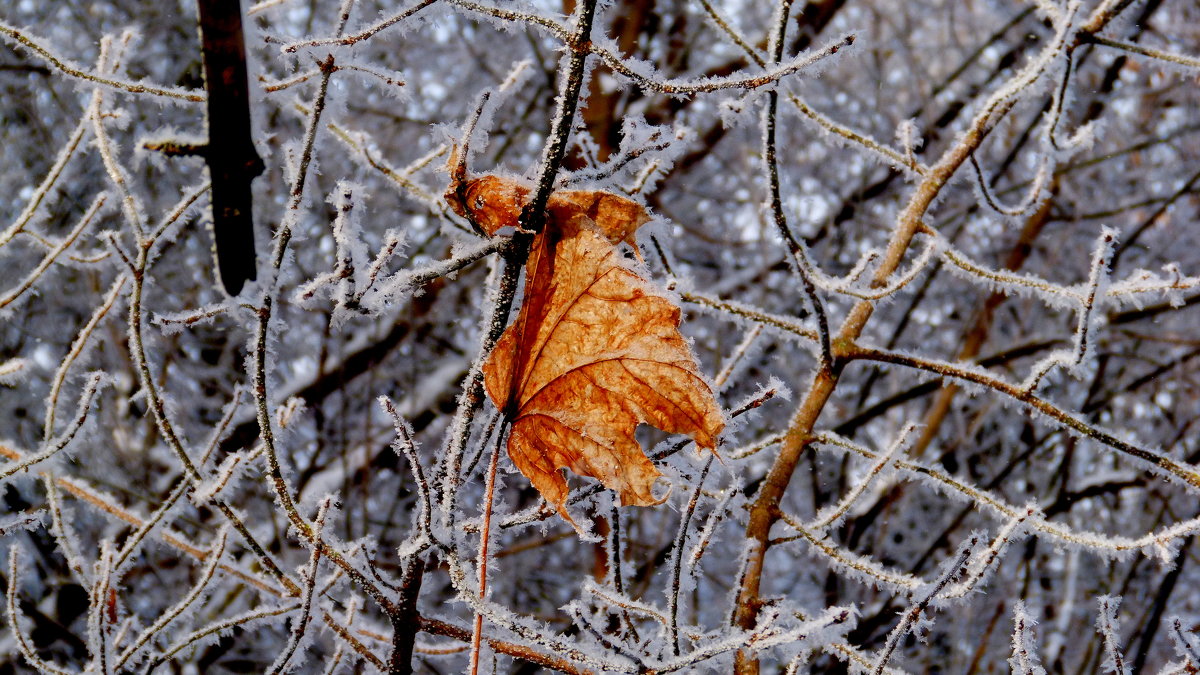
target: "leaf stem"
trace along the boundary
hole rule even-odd
[[[501,448],[508,426],[505,422],[497,436],[496,443],[493,447],[487,471],[483,507],[483,521],[480,534],[480,545],[478,562],[479,574],[479,585],[478,596],[481,601],[485,600],[487,595],[487,578],[489,549],[496,475]],[[483,621],[483,613],[475,612],[470,657],[470,675],[477,675],[481,648]]]

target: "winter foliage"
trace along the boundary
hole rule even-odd
[[[1187,0],[520,0],[267,0],[245,7],[253,140],[267,171],[253,182],[258,279],[230,298],[213,272],[211,177],[199,147],[209,143],[196,2],[14,2],[0,8],[0,586],[0,672],[528,672],[1200,673],[1200,581],[1194,540],[1200,528],[1200,330],[1200,247],[1195,246],[1200,185],[1200,8]],[[503,452],[510,423],[484,394],[484,363],[522,306],[522,270],[552,194],[561,190],[620,194],[652,218],[616,255],[665,305],[683,307],[682,332],[726,423],[715,455],[684,437],[638,428],[666,503],[622,508],[615,493],[569,472],[565,504],[547,504]],[[490,234],[445,198],[446,187],[486,173],[529,188],[518,220]]]

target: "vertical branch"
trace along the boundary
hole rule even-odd
[[[559,90],[547,142],[544,146],[533,198],[522,210],[518,230],[503,257],[504,269],[496,295],[496,299],[479,352],[469,375],[453,421],[442,474],[442,515],[448,530],[453,531],[456,496],[469,425],[482,402],[483,384],[482,362],[491,351],[507,324],[521,270],[529,254],[535,234],[543,228],[545,216],[544,211],[565,153],[575,112],[578,107],[592,27],[597,0],[580,0],[576,6],[575,29],[569,45],[570,51],[560,66]]]
[[[116,621],[117,614],[115,589],[111,586],[113,554],[110,540],[101,541],[99,556],[94,567],[93,583],[89,593],[88,632],[88,648],[91,658],[90,666],[100,673],[105,674],[110,673],[109,658],[109,641],[110,625]]]
[[[575,13],[575,30],[568,45],[570,52],[560,67],[559,89],[547,142],[543,149],[533,200],[523,209],[519,223],[521,228],[535,233],[541,231],[545,217],[545,210],[558,170],[562,163],[568,143],[575,113],[578,107],[590,42],[597,2],[593,0],[579,0]]]
[[[69,522],[64,517],[60,495],[56,484],[52,476],[47,473],[42,473],[43,488],[47,496],[47,507],[51,514],[52,521],[51,532],[57,540],[59,549],[66,560],[68,566],[79,585],[85,586],[89,585],[87,573],[80,554],[76,549],[77,536]]]
[[[96,143],[104,168],[121,198],[122,211],[126,221],[138,239],[144,237],[144,227],[142,221],[142,207],[129,186],[127,173],[117,160],[115,150],[106,130],[104,123],[106,118],[116,116],[105,111],[103,92],[98,86],[93,93],[89,114]],[[102,72],[108,70],[115,74],[119,74],[121,70],[120,60],[125,48],[132,39],[132,34],[126,31],[114,52],[111,38],[105,37],[101,42],[101,54],[98,61],[98,69]]]
[[[393,635],[388,667],[389,673],[400,675],[408,675],[413,672],[411,662],[415,644],[415,638],[421,627],[417,604],[421,589],[425,570],[425,557],[416,554],[405,557],[401,562],[402,568],[398,599],[394,610],[387,614],[393,630]],[[352,615],[347,621],[352,621]]]
[[[613,589],[620,596],[625,596],[625,582],[621,567],[623,558],[622,551],[623,540],[620,509],[615,502],[610,505],[608,522],[609,528],[606,550],[608,557],[606,561]],[[621,608],[620,616],[626,630],[633,639],[638,640],[638,633],[629,612],[625,608]]]
[[[1122,652],[1118,633],[1119,629],[1117,618],[1117,613],[1120,603],[1120,597],[1102,596],[1097,599],[1098,605],[1097,628],[1101,635],[1103,642],[1103,652],[1105,656],[1105,667],[1116,675],[1127,675],[1127,669],[1124,656]]]
[[[767,92],[767,102],[763,112],[763,157],[768,180],[769,198],[773,220],[787,247],[807,301],[814,315],[817,325],[820,351],[819,364],[821,372],[829,372],[833,367],[833,363],[827,314],[813,281],[813,271],[802,243],[794,234],[788,224],[786,215],[783,210],[776,147],[777,114],[779,94],[775,88]],[[781,63],[790,7],[793,0],[780,0],[776,13],[772,30],[770,47],[772,63]]]
[[[214,248],[221,282],[229,294],[237,296],[245,282],[256,278],[255,247],[253,228],[252,182],[265,168],[252,141],[247,71],[241,4],[239,0],[198,0],[204,71],[207,94],[208,141],[202,153],[211,173]]]
[[[703,485],[715,456],[710,454],[704,465],[684,511],[681,516],[679,525],[673,545],[673,551],[667,592],[668,604],[668,642],[673,656],[680,656],[678,616],[680,585],[683,572],[687,534],[698,504]]]
[[[316,543],[320,541],[327,513],[332,501],[331,497],[325,497],[320,504],[314,522],[314,541],[312,545],[308,565],[303,574],[304,589],[301,598],[300,617],[294,622],[287,645],[267,672],[272,675],[285,672],[288,663],[302,642],[313,613],[313,602],[322,547]]]
[[[334,71],[334,58],[332,54],[321,62],[321,77],[306,125],[299,161],[296,167],[285,212],[276,235],[271,270],[271,279],[263,290],[261,304],[257,309],[257,323],[253,348],[253,383],[256,407],[256,416],[267,462],[268,482],[289,519],[301,536],[315,543],[313,526],[298,512],[290,487],[284,477],[271,420],[267,371],[271,321],[275,302],[277,298],[279,277],[304,195],[304,189],[315,146],[317,132],[326,103],[330,79]],[[345,27],[353,0],[343,0],[336,32],[340,36]]]
[[[19,651],[28,664],[40,672],[55,675],[73,675],[71,672],[45,661],[38,656],[33,645],[22,631],[21,624],[23,617],[18,607],[18,587],[20,548],[14,543],[9,549],[9,561],[6,594],[6,610],[8,622],[8,626],[12,633]]]
[[[507,424],[501,428],[491,454],[487,470],[483,506],[483,519],[480,531],[480,542],[478,562],[478,574],[479,578],[478,597],[481,602],[487,599],[488,579],[488,563],[495,484],[498,462]],[[474,618],[470,657],[470,674],[476,675],[478,671],[483,627],[483,614],[477,610]]]
[[[1106,278],[1116,236],[1116,231],[1105,227],[1094,249],[1085,293],[1079,296],[1079,306],[1074,351],[1063,354],[1052,354],[1034,366],[1022,388],[1032,393],[1036,391],[1042,379],[1058,364],[1072,369],[1080,366],[1091,352],[1091,332],[1096,301],[1102,283]]]
[[[382,396],[377,401],[392,418],[398,436],[392,446],[395,451],[404,455],[410,465],[418,498],[415,532],[399,551],[402,557],[399,593],[395,606],[388,616],[393,632],[388,664],[389,673],[407,675],[412,672],[411,662],[417,634],[420,628],[417,602],[421,589],[426,565],[424,551],[435,542],[432,530],[432,509],[433,495],[418,457],[411,427],[402,418],[389,398]],[[348,621],[353,619],[348,612]]]
[[[1014,629],[1012,637],[1012,657],[1009,662],[1014,675],[1045,675],[1046,671],[1039,663],[1036,640],[1033,634],[1033,627],[1036,623],[1027,611],[1024,602],[1018,601],[1014,609]]]
[[[1152,644],[1159,629],[1169,601],[1181,576],[1185,562],[1188,560],[1188,554],[1195,537],[1190,535],[1183,539],[1169,570],[1165,575],[1157,588],[1149,616],[1143,625],[1135,656],[1130,669],[1131,675],[1140,675],[1146,664]]]
[[[146,392],[148,405],[156,426],[179,463],[187,480],[193,487],[200,484],[203,478],[190,456],[167,413],[167,405],[151,370],[145,346],[144,329],[145,317],[142,304],[145,284],[156,238],[143,236],[139,238],[137,257],[131,268],[132,284],[128,317],[129,330],[128,343],[141,388]],[[222,499],[213,496],[211,502],[232,525],[269,574],[292,593],[299,593],[299,588],[279,567],[233,509]],[[175,208],[155,231],[160,234],[171,222],[183,216],[185,208]],[[189,203],[196,198],[190,194],[180,203]]]

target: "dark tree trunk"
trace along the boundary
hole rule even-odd
[[[251,183],[265,168],[252,143],[246,59],[240,0],[198,0],[207,97],[208,141],[204,154],[211,173],[211,195],[215,252],[220,280],[229,294],[238,294],[246,281],[256,279],[255,251],[253,229]]]

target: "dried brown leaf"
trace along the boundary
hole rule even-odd
[[[644,422],[671,433],[690,434],[699,446],[713,450],[725,422],[680,330],[680,309],[631,269],[614,244],[632,240],[635,230],[648,219],[643,208],[631,200],[601,191],[560,191],[549,198],[546,227],[535,239],[527,265],[524,301],[516,321],[505,330],[484,366],[487,394],[511,422],[507,451],[514,464],[565,519],[568,487],[560,468],[596,478],[619,494],[622,505],[654,505],[664,499],[653,494],[653,485],[661,475],[642,450],[633,433]],[[465,204],[459,204],[488,232],[516,223],[530,188],[510,180],[487,175],[464,185]]]
[[[561,190],[551,194],[547,204],[548,221],[575,229],[590,229],[601,233],[614,244],[624,241],[634,245],[634,234],[639,227],[650,220],[643,207],[632,200],[607,192],[592,190]],[[445,195],[456,213],[467,218],[468,213],[477,225],[489,236],[506,226],[516,226],[524,206],[528,203],[531,187],[514,179],[487,175],[463,183],[453,182]],[[461,187],[461,200],[458,192]]]

